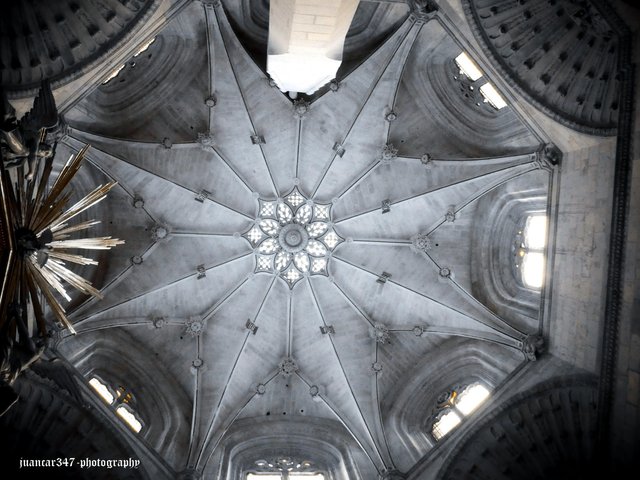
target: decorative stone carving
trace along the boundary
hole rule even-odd
[[[336,92],[338,91],[340,87],[340,83],[335,79],[329,83],[329,87],[332,92]]]
[[[398,149],[392,144],[387,144],[383,146],[381,153],[381,162],[386,164],[390,163],[397,157]]]
[[[164,137],[161,143],[161,145],[166,149],[171,149],[173,145],[173,144],[172,140],[168,137]]]
[[[444,267],[439,270],[439,276],[446,279],[450,278],[452,274],[451,270],[447,267]]]
[[[378,277],[377,282],[382,284],[386,283],[388,279],[392,277],[392,276],[390,273],[386,272],[383,271]]]
[[[202,279],[206,277],[206,269],[204,264],[201,264],[196,267],[197,277],[196,276],[197,280],[198,280]]]
[[[382,372],[383,368],[382,364],[378,362],[374,362],[371,366],[372,370],[377,374],[379,374]]]
[[[386,199],[382,201],[381,206],[381,213],[384,214],[389,213],[391,209],[391,203],[390,199]]]
[[[204,323],[202,319],[198,317],[190,317],[185,323],[186,329],[185,327],[185,332],[195,338],[196,337],[200,336],[204,329]]]
[[[380,480],[402,480],[406,479],[406,476],[399,471],[394,469],[392,470],[388,470],[381,473],[379,477]]]
[[[256,145],[265,144],[266,144],[266,140],[265,140],[264,136],[256,134],[250,136],[252,144]]]
[[[322,334],[335,334],[335,330],[333,325],[329,325],[327,326],[320,326],[320,330]]]
[[[410,0],[411,10],[416,20],[424,22],[430,20],[438,9],[438,6],[435,1],[431,0]]]
[[[463,0],[462,4],[476,37],[488,57],[492,59],[502,75],[532,103],[556,120],[574,129],[593,134],[614,134],[620,107],[618,98],[621,44],[625,34],[621,27],[616,33],[615,28],[621,23],[611,8],[606,8],[606,2],[599,2],[603,8],[596,8],[591,1],[579,0],[556,1],[542,0],[516,1],[501,4],[476,0]]]
[[[418,325],[417,325],[413,327],[412,331],[415,336],[421,337],[425,332],[426,331],[425,327]]]
[[[259,327],[254,324],[250,319],[247,319],[247,320],[245,325],[248,330],[250,330],[253,335],[255,335],[256,334]]]
[[[337,156],[342,157],[346,151],[342,144],[338,142],[335,142],[332,148],[336,153]]]
[[[449,210],[448,212],[444,214],[444,218],[447,222],[452,223],[456,221],[456,214],[455,210]]]
[[[192,361],[192,367],[196,369],[197,369],[201,368],[204,364],[203,360],[201,358],[197,358]]]
[[[275,201],[259,200],[258,217],[253,226],[242,235],[254,249],[256,261],[255,273],[268,272],[280,276],[292,288],[304,277],[310,275],[327,275],[327,267],[332,252],[343,240],[334,230],[331,223],[331,205],[314,203],[304,196],[295,187],[290,193]]]
[[[451,59],[448,65],[450,76],[462,96],[468,103],[473,105],[477,108],[487,113],[496,113],[497,109],[493,107],[481,93],[480,88],[487,81],[483,76],[474,81],[461,72],[455,60]]]
[[[309,394],[313,397],[317,397],[319,394],[319,387],[315,385],[312,385],[309,389]]]
[[[385,115],[385,120],[390,123],[394,121],[398,118],[397,113],[392,110]]]
[[[433,159],[431,155],[432,154],[426,153],[422,155],[420,159],[422,164],[428,169],[432,168],[433,166]]]
[[[411,237],[411,248],[414,252],[418,253],[422,252],[425,253],[433,248],[433,243],[427,234],[421,234],[419,233]]]
[[[377,343],[386,344],[390,343],[390,335],[388,327],[380,323],[376,323],[373,332],[373,336]]]
[[[265,385],[261,383],[256,386],[256,393],[259,395],[264,395],[266,392],[266,385]]]
[[[539,335],[529,335],[523,340],[522,350],[526,357],[530,361],[536,361],[537,359],[544,351],[545,346],[543,337]]]
[[[206,98],[204,102],[207,107],[212,108],[217,105],[217,99],[215,95],[213,94]]]
[[[140,21],[151,15],[160,5],[160,1],[122,1],[102,0],[98,2],[73,1],[28,3],[24,2],[4,2],[2,11],[4,20],[0,28],[0,35],[3,39],[3,48],[0,54],[0,64],[4,65],[0,72],[0,84],[20,93],[17,97],[23,98],[34,94],[40,82],[46,77],[55,80],[55,84],[60,87],[94,67],[97,62],[106,63],[115,49],[140,26]]]
[[[295,361],[291,358],[286,358],[281,361],[278,367],[280,373],[285,376],[290,376],[299,370],[298,366]]]
[[[137,195],[135,195],[132,201],[132,206],[133,204],[134,208],[140,209],[144,207],[145,203],[143,198]]]
[[[294,115],[297,118],[301,118],[305,116],[309,110],[310,106],[309,102],[303,99],[299,99],[294,101],[293,105]]]
[[[154,317],[152,321],[153,325],[156,329],[160,329],[164,327],[167,323],[166,319],[163,317]]]
[[[551,143],[545,145],[541,152],[537,152],[536,157],[536,162],[539,168],[546,170],[551,170],[556,167],[560,165],[562,157],[563,156],[561,151],[558,147]]]
[[[260,459],[254,462],[255,464],[261,472],[284,472],[291,473],[308,471],[312,469],[316,469],[315,465],[309,460],[287,456],[277,456],[279,457]]]
[[[152,228],[151,235],[152,240],[155,242],[165,239],[168,235],[168,230],[165,226],[157,225]]]
[[[214,146],[214,137],[212,133],[210,132],[202,132],[197,134],[197,142],[204,148],[210,148]]]
[[[212,193],[204,189],[200,191],[194,199],[196,201],[200,203],[204,203],[204,200],[208,199],[210,196],[211,194]]]
[[[143,257],[139,255],[135,255],[131,257],[131,261],[133,265],[139,265],[143,263]]]

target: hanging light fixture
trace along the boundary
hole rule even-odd
[[[112,182],[99,186],[71,206],[67,206],[73,193],[68,187],[85,158],[89,145],[70,157],[55,180],[50,182],[58,137],[59,119],[49,83],[44,81],[32,109],[19,122],[15,117],[15,112],[3,93],[2,98],[2,124],[0,128],[0,190],[2,205],[0,220],[0,255],[2,276],[0,295],[0,415],[16,400],[10,386],[20,372],[32,364],[42,353],[44,338],[49,336],[44,307],[46,303],[61,326],[76,334],[58,297],[70,302],[69,288],[102,299],[100,292],[86,279],[72,271],[69,264],[86,265],[98,265],[97,261],[74,251],[78,249],[91,250],[109,249],[125,242],[111,237],[73,238],[79,232],[85,232],[100,222],[96,220],[73,222],[77,216],[103,200],[117,182]]]

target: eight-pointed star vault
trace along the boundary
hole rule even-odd
[[[469,263],[473,219],[479,200],[512,182],[545,184],[549,173],[539,168],[540,141],[509,108],[499,113],[476,112],[466,104],[445,72],[460,48],[438,17],[426,22],[412,16],[338,86],[315,99],[303,111],[271,85],[237,40],[221,6],[192,3],[180,14],[193,20],[185,37],[202,47],[188,74],[194,78],[167,99],[176,112],[191,112],[194,124],[206,123],[206,132],[193,131],[193,141],[162,145],[160,140],[172,130],[154,120],[132,138],[112,138],[79,120],[95,106],[95,99],[117,94],[109,84],[79,103],[69,114],[71,129],[63,144],[73,152],[89,142],[91,167],[117,182],[119,191],[131,201],[122,222],[141,222],[148,232],[146,245],[139,241],[129,266],[105,276],[102,301],[88,300],[70,313],[79,337],[121,329],[150,348],[192,401],[187,446],[172,468],[203,470],[235,421],[279,409],[275,404],[305,405],[306,415],[339,420],[356,440],[378,471],[399,467],[392,443],[386,435],[382,403],[400,377],[450,338],[458,336],[496,344],[523,362],[522,341],[540,327],[536,318],[527,324],[499,316],[474,296]],[[489,130],[513,129],[489,147],[474,143],[465,134],[475,114]],[[166,47],[176,40],[161,31],[149,51],[181,65]],[[441,119],[446,102],[456,102],[460,117]],[[216,95],[214,107],[192,100]],[[75,339],[67,338],[62,345],[72,350]],[[162,329],[151,328],[162,317]]]

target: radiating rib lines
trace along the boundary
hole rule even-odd
[[[250,402],[258,395],[257,392],[255,392],[248,396],[246,401],[240,406],[232,417],[227,421],[225,426],[217,437],[216,441],[212,447],[203,466],[203,470],[204,469],[215,452],[221,441],[224,437],[226,433],[234,422],[239,417]],[[278,376],[279,372],[275,371],[265,380],[261,382],[265,387]]]
[[[476,200],[481,197],[493,190],[518,177],[526,174],[536,170],[538,167],[533,167],[529,169],[515,174],[497,183],[490,185],[466,200],[460,205],[455,207],[454,213],[457,214]],[[446,220],[442,219],[432,228],[427,232],[427,236],[431,234],[441,226]]]
[[[249,192],[257,192],[258,190],[252,187],[233,166],[225,157],[220,151],[219,149],[214,146],[211,147],[212,150],[226,167],[232,172],[235,176],[245,187]]]
[[[330,334],[328,337],[344,378],[346,382],[353,400],[358,410],[360,417],[366,428],[371,441],[382,464],[385,463],[380,451],[364,415],[358,401],[341,359],[339,355],[333,339]],[[311,280],[307,277],[307,281],[309,286],[317,309],[323,322],[324,326],[328,326],[323,312],[312,284]],[[345,426],[351,433],[358,443],[361,443],[357,437],[357,436],[339,414],[335,408],[327,404],[341,420]],[[364,450],[367,454],[374,465],[375,463],[365,448]]]
[[[189,272],[189,273],[171,281],[160,285],[141,293],[128,298],[110,306],[87,315],[78,319],[76,323],[81,323],[93,317],[111,310],[134,300],[136,300],[145,296],[165,289],[175,285],[180,282],[181,282],[198,274],[195,272]],[[237,255],[229,259],[210,266],[205,268],[205,271],[209,271],[239,260],[247,257],[253,254],[253,250],[249,252]]]
[[[449,278],[449,281],[470,301],[476,305],[492,317],[498,322],[517,332],[524,338],[525,333],[512,326],[482,303],[478,301],[475,297],[458,283],[456,282],[454,278]],[[424,253],[434,265],[440,271],[440,266],[433,258],[429,253],[425,251]]]
[[[358,436],[353,430],[350,425],[340,413],[339,409],[333,405],[328,398],[319,394],[319,396],[323,402],[338,419],[354,440],[366,455],[376,470],[380,473],[385,464],[384,460],[381,455],[375,442],[372,440],[375,450],[380,461],[378,464],[371,456],[369,450],[362,443]],[[310,388],[313,384],[298,372],[295,375]]]
[[[207,44],[207,56],[209,71],[209,92],[211,93],[215,92],[215,45],[210,30],[213,26],[210,17],[213,13],[213,9],[204,4],[203,5],[205,16],[206,42]],[[208,123],[208,130],[210,133],[212,129],[214,110],[213,108],[209,108]]]
[[[517,340],[522,340],[523,334],[507,324],[506,325],[509,329],[516,332],[515,336],[503,331],[496,325],[489,324],[462,311],[448,305],[426,294],[413,289],[402,284],[393,279],[389,278],[387,282],[420,296],[443,307],[492,329],[501,334]],[[335,254],[332,258],[363,272],[375,277],[378,277],[379,275],[359,265],[353,263],[336,255]]]
[[[214,414],[209,425],[195,461],[195,465],[200,465],[203,454],[212,432],[212,429],[216,420],[222,403],[240,358],[245,348],[247,342],[252,332],[247,331],[239,352],[236,356],[232,367],[226,380],[217,405],[215,409],[213,410]],[[258,318],[271,291],[275,281],[279,277],[274,276],[265,294],[253,319],[253,323],[257,323]]]
[[[412,29],[410,26],[400,39],[398,39],[398,43],[394,50],[390,53],[388,58],[383,67],[379,70],[366,95],[363,102],[349,126],[341,142],[343,144],[345,143],[369,100],[392,61],[394,60],[398,51],[403,45]],[[327,174],[334,162],[337,156],[337,152],[334,151],[331,156],[330,160],[323,169],[320,177],[312,190],[311,197],[314,197],[322,184]],[[404,24],[408,25],[409,20]]]
[[[445,185],[434,186],[425,191],[418,193],[390,202],[391,207],[428,195],[468,182],[494,175],[512,169],[516,169],[527,163],[532,163],[531,161],[521,164],[511,165],[475,176],[451,182]],[[533,167],[524,171],[519,170],[513,175],[501,180],[498,184],[483,188],[475,198],[482,196],[492,189],[509,181],[521,175],[530,172],[537,167]],[[378,211],[381,207],[377,206],[378,207],[346,216],[340,219],[336,219],[334,223],[337,224],[359,217]],[[464,202],[464,207],[473,200]]]
[[[189,458],[190,458],[194,440],[196,426],[197,412],[200,407],[199,396],[198,394],[199,392],[201,369],[197,369],[194,378],[194,392],[192,412],[192,416],[190,428],[189,441],[189,445],[187,453],[187,462]],[[196,338],[196,358],[201,358],[200,351],[200,334]]]
[[[256,132],[255,124],[254,123],[242,89],[238,80],[238,75],[235,67],[229,56],[227,42],[223,34],[223,29],[221,24],[221,20],[216,11],[216,19],[218,27],[218,33],[225,48],[223,49],[237,86],[239,92],[243,102],[248,119],[254,132]],[[270,180],[273,188],[273,192],[276,197],[280,194],[268,161],[261,144],[259,145],[262,157],[263,157],[265,165],[269,174]]]
[[[375,396],[374,403],[375,403],[378,416],[378,420],[383,439],[389,458],[391,460],[391,464],[395,469],[395,463],[393,459],[386,435],[382,414],[379,395],[379,376],[376,372],[375,379]],[[375,362],[378,363],[378,357],[379,343],[374,341],[375,345]]]
[[[98,147],[92,147],[95,149],[110,157],[123,162],[135,169],[142,171],[169,183],[179,188],[190,192],[198,196],[199,192],[184,185],[183,185],[175,180],[167,177],[144,167],[135,164],[117,155],[108,152]],[[245,218],[254,221],[253,217],[242,212],[213,198],[208,197],[205,199],[221,207]]]
[[[100,289],[103,296],[106,296],[109,291],[120,283],[135,266],[131,263],[126,267],[111,280]],[[71,318],[79,311],[97,301],[94,297],[90,297],[75,308],[69,312],[68,316]],[[143,260],[149,256],[154,249],[158,246],[158,242],[151,242],[144,252],[140,256]]]

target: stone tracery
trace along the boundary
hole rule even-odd
[[[302,195],[296,187],[289,194],[275,201],[259,200],[258,217],[255,224],[244,236],[254,248],[256,256],[255,272],[270,272],[278,275],[292,287],[306,275],[327,275],[327,268],[330,254],[343,240],[334,230],[330,221],[331,204],[315,204]]]

